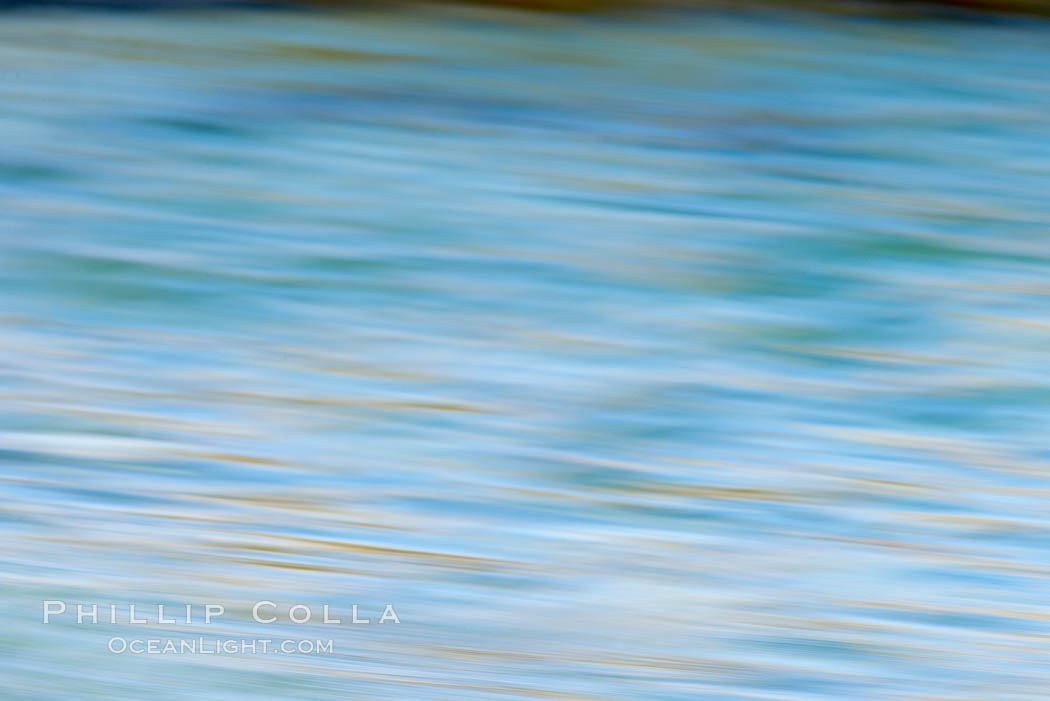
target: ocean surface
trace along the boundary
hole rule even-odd
[[[7,701],[332,700],[1047,699],[1050,672],[1050,24],[1033,19],[885,19],[772,11],[573,16],[466,8],[398,8],[332,14],[261,10],[178,12],[6,11],[0,18],[0,696]],[[113,654],[113,637],[333,639],[332,654]],[[156,606],[224,604],[226,614],[209,625],[155,622]],[[260,599],[277,603],[277,623],[253,622],[250,607]],[[74,604],[100,604],[102,621],[76,624]],[[43,625],[42,601],[66,601],[71,610]],[[295,603],[312,607],[312,622],[294,625],[284,613]],[[139,604],[152,624],[128,624],[126,605]],[[318,622],[325,603],[342,625]],[[377,621],[389,603],[401,622]],[[349,624],[353,604],[370,625]]]

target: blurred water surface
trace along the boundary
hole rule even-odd
[[[1050,433],[1050,24],[887,21],[774,12],[593,19],[435,8],[337,15],[272,12],[113,14],[20,11],[0,17],[0,563],[0,693],[8,700],[76,699],[1043,699],[1048,685]],[[228,615],[205,634],[336,638],[333,656],[135,657],[108,654],[105,641],[135,626],[40,624],[40,601],[226,603]],[[401,626],[257,626],[248,615],[257,599],[378,611],[394,603]]]

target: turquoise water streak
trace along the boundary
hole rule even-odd
[[[611,19],[548,16],[459,8],[319,14],[259,11],[173,14],[22,12],[0,16],[0,693],[5,700],[490,699],[1045,699],[1050,679],[1050,449],[1050,24],[899,21],[766,12]],[[334,638],[335,655],[135,656],[107,652],[111,636],[142,637]],[[42,625],[43,599],[153,606],[224,602],[227,615],[211,625],[76,624],[69,614]],[[258,600],[332,607],[344,626],[253,623],[249,608]],[[401,624],[376,624],[385,604],[394,604]],[[346,625],[352,603],[374,623]]]

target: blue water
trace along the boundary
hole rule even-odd
[[[1045,699],[1050,678],[1050,447],[1050,24],[1035,21],[901,20],[765,11],[577,18],[462,7],[331,13],[275,12],[126,13],[12,12],[0,16],[0,691],[4,700],[489,699]],[[227,614],[211,626],[151,624],[150,635],[334,638],[333,655],[130,656],[107,652],[110,637],[143,635],[142,626],[41,621],[42,600],[91,603],[226,604]],[[250,605],[262,599],[371,615],[370,626],[252,622]],[[376,625],[385,604],[394,604],[401,624]]]

